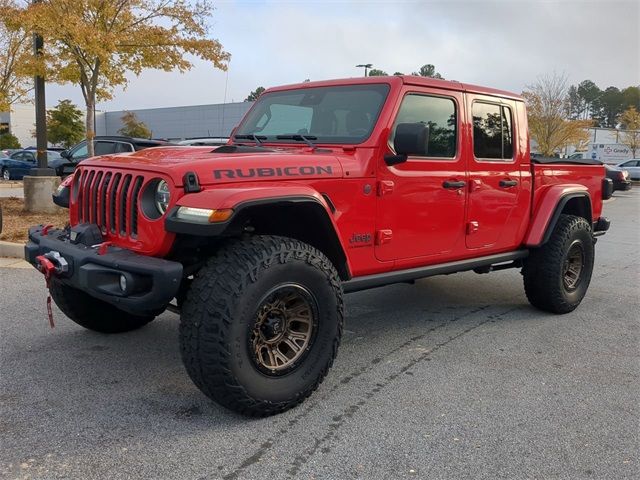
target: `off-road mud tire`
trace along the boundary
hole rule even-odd
[[[121,333],[139,329],[154,319],[154,316],[137,316],[123,311],[101,300],[95,298],[80,290],[57,281],[52,280],[50,287],[51,296],[60,310],[73,321],[84,328],[98,332],[108,334]]]
[[[342,287],[336,269],[325,255],[310,245],[290,238],[271,236],[254,236],[248,238],[235,240],[220,249],[198,272],[188,292],[181,312],[180,341],[182,358],[188,374],[205,395],[227,408],[248,416],[266,416],[280,413],[301,403],[320,385],[333,363],[342,336],[344,311]],[[306,352],[289,370],[277,376],[261,370],[250,342],[260,306],[269,293],[288,285],[305,289],[313,299],[316,307],[314,341],[307,346]]]
[[[559,219],[547,243],[531,251],[529,257],[525,259],[522,272],[524,279],[525,291],[530,304],[541,310],[561,314],[572,312],[579,305],[587,291],[592,273],[594,261],[594,242],[589,223],[583,217],[562,214]],[[575,250],[580,250],[582,259],[580,271],[576,278],[576,283],[569,289],[565,280],[568,259]]]

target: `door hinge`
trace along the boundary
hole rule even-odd
[[[392,239],[393,235],[393,234],[392,230],[388,229],[383,229],[385,230],[378,230],[376,233],[376,239],[375,241],[376,245],[382,245],[390,243]]]
[[[394,189],[394,182],[389,180],[383,180],[378,182],[377,189],[377,195],[380,197],[387,195],[392,193]]]

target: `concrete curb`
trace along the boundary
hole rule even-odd
[[[0,257],[16,258],[20,259],[24,259],[24,244],[8,242],[4,241],[0,241]]]

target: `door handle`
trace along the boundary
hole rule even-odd
[[[500,187],[504,188],[508,188],[516,186],[519,183],[515,180],[500,180],[499,185]]]
[[[442,185],[444,189],[458,189],[462,188],[466,185],[466,181],[444,181]]]

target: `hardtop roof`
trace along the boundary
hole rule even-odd
[[[396,75],[392,76],[358,77],[299,83],[275,87],[267,89],[265,93],[270,92],[290,90],[294,89],[346,85],[371,84],[385,83],[390,85],[397,84],[413,85],[479,94],[489,95],[523,101],[522,96],[512,92],[470,84],[466,84],[456,81],[445,80],[411,75]]]

